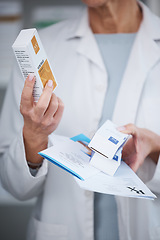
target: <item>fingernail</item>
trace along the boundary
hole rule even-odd
[[[29,74],[28,79],[30,81],[32,81],[34,77],[34,74],[30,73],[32,74]]]
[[[123,131],[127,128],[124,126],[120,126],[116,128],[118,129],[117,130],[119,131]]]
[[[53,81],[51,80],[49,80],[47,84],[50,88],[51,87],[53,86]]]

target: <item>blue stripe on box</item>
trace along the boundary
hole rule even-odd
[[[111,138],[110,136],[108,140],[115,144],[116,145],[119,141],[111,136]]]

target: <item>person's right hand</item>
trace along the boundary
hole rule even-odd
[[[20,111],[23,116],[24,121],[23,134],[25,148],[26,156],[27,161],[34,163],[39,163],[42,161],[42,157],[36,153],[46,148],[48,143],[48,135],[52,133],[57,127],[62,117],[63,112],[64,108],[63,102],[53,93],[52,94],[53,89],[53,85],[51,80],[49,80],[45,87],[41,96],[40,97],[38,102],[35,104],[32,94],[35,81],[35,78],[31,73],[27,78],[25,82],[21,97]]]

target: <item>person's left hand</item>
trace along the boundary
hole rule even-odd
[[[155,163],[157,163],[158,158],[160,151],[160,136],[159,136],[153,132],[146,129],[136,127],[134,124],[127,124],[127,125],[120,127],[118,127],[118,130],[124,133],[133,135],[128,139],[128,140],[124,146],[122,152],[122,159],[132,168],[135,173],[138,169],[143,163],[146,157],[150,155],[150,156]]]

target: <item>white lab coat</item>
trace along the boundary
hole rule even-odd
[[[80,189],[71,175],[50,163],[45,160],[42,166],[35,177],[32,176],[26,163],[22,134],[23,120],[19,112],[20,98],[24,82],[18,69],[13,74],[13,78],[9,85],[2,113],[0,129],[0,151],[1,155],[0,168],[0,173],[2,182],[5,188],[16,197],[23,200],[38,196],[38,200],[35,209],[31,222],[28,239],[41,240],[93,240],[93,202],[94,193]],[[94,37],[88,25],[87,12],[85,11],[79,20],[63,22],[45,29],[40,32],[42,41],[46,50],[59,85],[55,93],[63,100],[65,107],[63,118],[56,132],[56,133],[71,137],[82,132],[91,138],[97,129],[101,115],[105,94],[107,90],[107,74]],[[119,91],[114,112],[113,120],[116,124],[120,125],[132,122],[141,127],[145,127],[160,134],[160,96],[159,92],[160,86],[160,20],[150,12],[148,8],[141,4],[144,17],[133,46],[125,73]],[[146,159],[138,173],[141,178],[157,196],[157,199],[153,201],[117,197],[120,239],[125,240],[160,239],[160,167],[158,162],[157,167],[150,159]],[[114,227],[110,231],[114,231]]]

